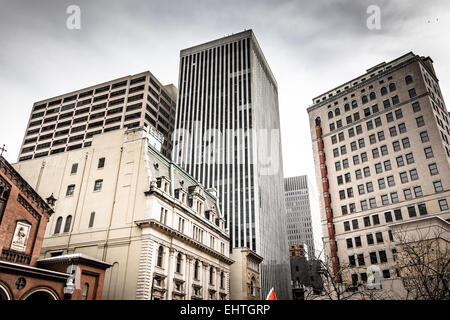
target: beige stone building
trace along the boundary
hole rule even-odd
[[[408,297],[412,299],[441,300],[450,298],[450,264],[450,223],[435,215],[431,216],[427,216],[414,220],[397,223],[390,226],[396,246],[396,263],[398,272],[402,280],[404,286],[408,293]]]
[[[55,213],[49,221],[43,243],[42,258],[75,253],[86,254],[111,264],[105,276],[103,299],[229,299],[229,277],[232,260],[229,256],[229,237],[213,190],[206,190],[184,171],[161,154],[152,144],[149,130],[139,127],[131,129],[124,128],[93,136],[91,145],[82,148],[18,162],[14,166],[40,195],[47,197],[52,194],[56,198]]]
[[[308,108],[317,182],[321,196],[320,206],[325,248],[335,274],[341,275],[347,286],[352,287],[372,281],[370,269],[380,271],[382,288],[394,296],[404,295],[404,291],[396,271],[395,244],[389,226],[395,223],[415,220],[425,216],[437,215],[447,221],[450,217],[449,205],[450,199],[450,144],[449,115],[444,102],[431,58],[419,56],[410,52],[390,62],[384,62],[370,69],[364,74],[314,98],[313,105]],[[345,275],[338,271],[346,269]]]
[[[261,296],[260,271],[260,265],[263,260],[263,258],[250,249],[244,247],[242,248],[233,248],[232,251],[231,258],[235,261],[231,266],[230,289],[230,295],[232,300],[259,300],[265,298]]]

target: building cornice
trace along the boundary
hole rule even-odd
[[[180,203],[173,198],[169,196],[164,193],[157,187],[151,186],[149,190],[145,192],[146,197],[147,196],[155,195],[162,200],[169,202],[172,206],[176,207],[180,210],[187,214],[198,222],[202,224],[206,224],[210,228],[228,240],[231,239],[227,233],[220,229],[210,221],[198,216],[193,210],[186,206]]]
[[[198,248],[199,249],[206,252],[216,258],[227,264],[231,265],[235,261],[230,258],[193,239],[182,233],[165,225],[154,219],[146,219],[142,220],[138,220],[134,223],[141,228],[154,228],[158,229],[164,233],[188,244]]]
[[[366,86],[370,83],[380,79],[391,73],[392,73],[410,64],[418,61],[421,62],[421,58],[417,55],[407,60],[384,71],[354,86],[322,101],[318,103],[315,103],[311,106],[307,108],[307,112],[309,113],[319,108],[336,100],[345,96]],[[346,83],[341,85],[318,96],[314,100],[323,95],[340,87]],[[354,80],[358,79],[359,77],[355,79]]]
[[[27,275],[35,277],[50,279],[58,281],[66,281],[70,276],[70,274],[58,272],[41,268],[33,267],[25,265],[3,261],[0,260],[0,271],[7,271],[13,273],[18,273]]]
[[[71,263],[76,264],[80,264],[87,265],[104,269],[110,268],[111,264],[105,262],[88,256],[80,253],[75,254],[71,254],[48,258],[37,261],[38,265],[43,265],[64,264]]]
[[[44,214],[48,218],[54,213],[53,209],[46,202],[28,183],[9,163],[3,156],[0,156],[0,170],[20,191],[28,200],[32,201],[34,206],[42,212],[40,215]],[[28,211],[34,216],[38,214],[37,210],[29,205],[28,202],[24,203],[24,201],[20,201],[24,208]]]

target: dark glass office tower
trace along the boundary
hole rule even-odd
[[[180,51],[179,96],[175,123],[173,159],[203,184],[206,188],[216,188],[231,237],[231,247],[247,247],[254,250],[264,258],[261,268],[262,298],[273,286],[279,299],[287,299],[291,297],[289,289],[289,265],[283,185],[283,177],[277,83],[267,63],[252,31],[249,30]]]

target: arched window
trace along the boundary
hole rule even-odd
[[[89,284],[87,283],[85,283],[83,287],[82,294],[82,300],[87,300],[88,293],[89,289]]]
[[[163,259],[163,248],[161,245],[158,249],[157,264],[158,267],[162,267]]]
[[[351,110],[350,109],[350,106],[347,102],[344,106],[344,110],[347,111]]]
[[[341,109],[337,108],[335,110],[335,115],[338,116],[340,115],[340,110]]]
[[[356,100],[352,100],[351,105],[352,103],[352,108],[356,108],[357,106],[357,101]]]
[[[211,265],[209,272],[209,282],[210,284],[214,284],[214,269]]]
[[[371,92],[369,96],[370,98],[370,100],[372,100],[376,99],[376,95],[375,92]]]
[[[334,112],[330,111],[328,113],[328,119],[332,119],[333,117],[333,113]]]
[[[256,282],[254,277],[251,278],[250,288],[250,292],[252,296],[255,296],[256,294]]]
[[[380,91],[381,91],[381,95],[384,95],[388,93],[387,88],[386,87],[382,87]]]
[[[220,277],[220,287],[223,288],[224,288],[224,279],[225,281],[224,276],[224,272],[221,272]]]
[[[71,223],[72,219],[72,216],[70,215],[68,216],[67,216],[64,228],[64,232],[69,232],[70,230]]]
[[[63,218],[62,217],[58,217],[58,219],[57,219],[55,228],[54,233],[57,234],[61,231],[62,222]]]
[[[177,257],[176,266],[176,271],[177,273],[181,273],[181,267],[182,257],[181,253],[178,253]]]
[[[195,261],[194,268],[194,279],[198,279],[198,271],[199,265],[198,261]]]
[[[413,79],[411,75],[407,75],[405,78],[406,85],[407,84],[409,84],[413,82]]]
[[[362,102],[363,104],[368,102],[368,99],[366,95],[363,95],[362,98]]]
[[[395,83],[390,83],[389,85],[389,89],[391,92],[395,90],[396,90],[396,86]]]

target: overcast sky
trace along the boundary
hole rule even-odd
[[[384,61],[389,61],[410,51],[433,58],[444,99],[450,94],[450,68],[448,61],[450,54],[450,0],[419,1],[394,0],[378,1],[373,0],[299,1],[266,0],[132,1],[42,1],[0,0],[0,146],[6,144],[8,152],[4,155],[11,163],[16,161],[33,102],[127,75],[149,70],[164,84],[178,83],[179,50],[247,29],[252,28],[278,82],[279,92],[282,141],[285,177],[306,174],[316,189],[310,132],[306,109],[316,96],[364,73],[366,69]],[[78,5],[81,10],[81,30],[71,30],[66,27],[67,14],[66,10],[69,5]],[[365,12],[370,5],[378,5],[381,11],[381,29],[371,31],[366,24],[369,15]],[[317,190],[313,190],[312,203],[316,246],[320,248],[321,234]]]

